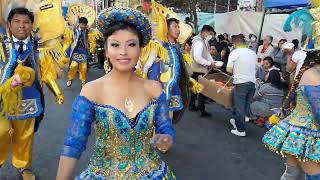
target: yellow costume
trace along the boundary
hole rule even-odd
[[[189,77],[185,65],[185,61],[189,62],[193,60],[187,55],[183,55],[178,48],[168,42],[167,35],[167,18],[173,18],[180,19],[177,15],[169,9],[154,1],[151,1],[151,6],[152,10],[149,16],[149,18],[153,20],[153,35],[155,40],[151,41],[143,50],[137,68],[137,74],[144,77],[161,82],[166,93],[169,104],[170,113],[175,123],[179,121],[181,118],[185,108],[189,103],[189,86],[191,85],[193,91],[201,91],[201,85]],[[178,41],[183,44],[192,34],[192,28],[180,21],[179,27],[182,29]]]
[[[12,152],[12,163],[14,167],[23,169],[30,168],[32,160],[32,149],[34,134],[37,130],[44,115],[44,96],[42,90],[42,83],[46,84],[49,89],[53,92],[56,98],[56,102],[61,105],[64,101],[64,96],[59,85],[57,80],[62,74],[61,68],[66,63],[65,58],[65,54],[59,38],[65,32],[65,24],[61,9],[62,0],[42,0],[40,4],[35,0],[29,0],[21,6],[25,7],[28,6],[33,7],[33,11],[35,15],[34,29],[34,33],[30,34],[30,39],[25,44],[26,48],[23,52],[19,52],[10,32],[4,26],[0,32],[0,101],[1,105],[0,120],[0,166],[5,163],[10,151]],[[12,1],[1,1],[0,8],[1,18],[5,16],[3,6],[7,12],[12,8],[14,4],[19,4],[14,0]],[[12,86],[20,80],[23,85]],[[22,177],[25,178],[25,172]],[[34,175],[29,173],[30,177]]]
[[[90,53],[94,54],[96,50],[96,40],[101,37],[99,32],[96,30],[88,30],[86,29],[82,30],[78,27],[79,22],[77,22],[79,17],[84,18],[88,21],[87,27],[91,27],[95,20],[95,11],[91,7],[84,5],[80,4],[76,4],[69,8],[68,17],[69,15],[69,22],[72,26],[76,27],[72,30],[68,30],[72,32],[72,35],[67,35],[64,42],[72,43],[69,57],[71,61],[69,68],[68,75],[68,81],[67,85],[71,87],[72,80],[76,79],[77,72],[79,72],[79,78],[82,82],[83,85],[86,82],[87,76],[87,61],[89,57]]]

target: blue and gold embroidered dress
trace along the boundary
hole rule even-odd
[[[170,134],[175,140],[175,131],[169,116],[168,105],[166,100],[166,96],[164,93],[155,100],[149,103],[138,115],[135,119],[131,120],[120,110],[109,105],[103,105],[95,103],[83,96],[78,96],[73,104],[71,116],[71,124],[64,142],[64,146],[61,153],[64,156],[79,159],[82,152],[86,149],[87,139],[91,132],[91,126],[94,125],[96,138],[94,152],[88,166],[76,179],[84,180],[101,179],[126,179],[130,180],[139,179],[166,179],[170,180],[175,178],[174,174],[164,161],[161,160],[152,143],[152,138],[155,132],[161,134]]]
[[[270,149],[284,156],[293,156],[302,161],[307,160],[313,161],[319,163],[320,161],[320,103],[320,86],[311,86],[301,86],[297,91],[297,104],[293,112],[285,119],[281,121],[270,130],[267,133],[263,138],[263,143]]]

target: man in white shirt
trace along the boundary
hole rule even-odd
[[[236,49],[231,52],[228,61],[227,72],[233,74],[234,78],[233,85],[234,83],[234,95],[233,99],[234,103],[234,111],[235,119],[230,119],[230,122],[234,128],[231,131],[232,134],[243,137],[246,136],[245,127],[245,119],[246,115],[249,115],[250,109],[250,105],[252,101],[253,96],[255,92],[256,73],[257,59],[257,55],[251,50],[245,47],[245,39],[241,36],[236,36],[234,39],[234,44]]]
[[[215,63],[212,57],[211,56],[209,49],[208,41],[212,39],[216,33],[215,32],[214,28],[208,25],[204,25],[199,35],[194,37],[191,51],[191,55],[194,61],[193,60],[192,69],[193,72],[192,77],[193,79],[198,80],[198,76],[203,75],[209,72],[210,69],[216,68]],[[205,109],[205,96],[201,94],[197,95],[198,94],[192,94],[191,96],[191,100],[189,108],[189,110],[194,111],[200,110],[200,115],[201,117],[205,117],[210,116],[210,113],[206,112]],[[198,105],[196,108],[196,100],[198,97]]]

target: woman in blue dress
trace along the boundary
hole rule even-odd
[[[302,68],[296,78],[287,98],[293,96],[291,95],[296,94],[296,102],[294,106],[292,106],[292,111],[289,116],[288,116],[282,120],[270,130],[267,133],[263,138],[264,144],[270,149],[278,153],[287,158],[286,169],[280,180],[297,180],[302,172],[303,171],[307,176],[307,180],[320,180],[320,51],[309,53]]]
[[[174,174],[164,161],[161,160],[157,153],[157,149],[164,152],[169,150],[175,139],[175,130],[169,117],[168,104],[160,84],[157,82],[140,78],[135,75],[134,70],[139,58],[142,48],[148,43],[151,38],[151,25],[147,18],[141,13],[132,9],[116,8],[109,8],[101,12],[98,19],[98,28],[105,36],[106,75],[94,81],[87,83],[82,89],[80,94],[74,101],[71,114],[71,123],[64,141],[57,176],[57,180],[69,180],[73,172],[75,166],[81,154],[86,148],[87,139],[90,134],[91,127],[94,123],[96,138],[94,152],[88,166],[76,179],[85,179],[89,180],[96,179],[166,179],[170,180],[175,178]]]

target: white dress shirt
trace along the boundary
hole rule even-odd
[[[205,66],[210,66],[213,61],[214,61],[209,51],[208,45],[206,41],[206,44],[202,44],[204,43],[200,41],[195,41],[192,45],[193,56],[194,60],[195,61],[199,64]],[[207,52],[207,55],[208,59],[205,59],[202,55],[202,54],[205,48]]]
[[[27,38],[23,40],[19,40],[13,36],[12,37],[14,44],[15,47],[18,51],[19,47],[19,43],[20,41],[24,42],[23,49],[23,51],[26,51],[27,49],[27,45],[30,40],[30,37]]]

